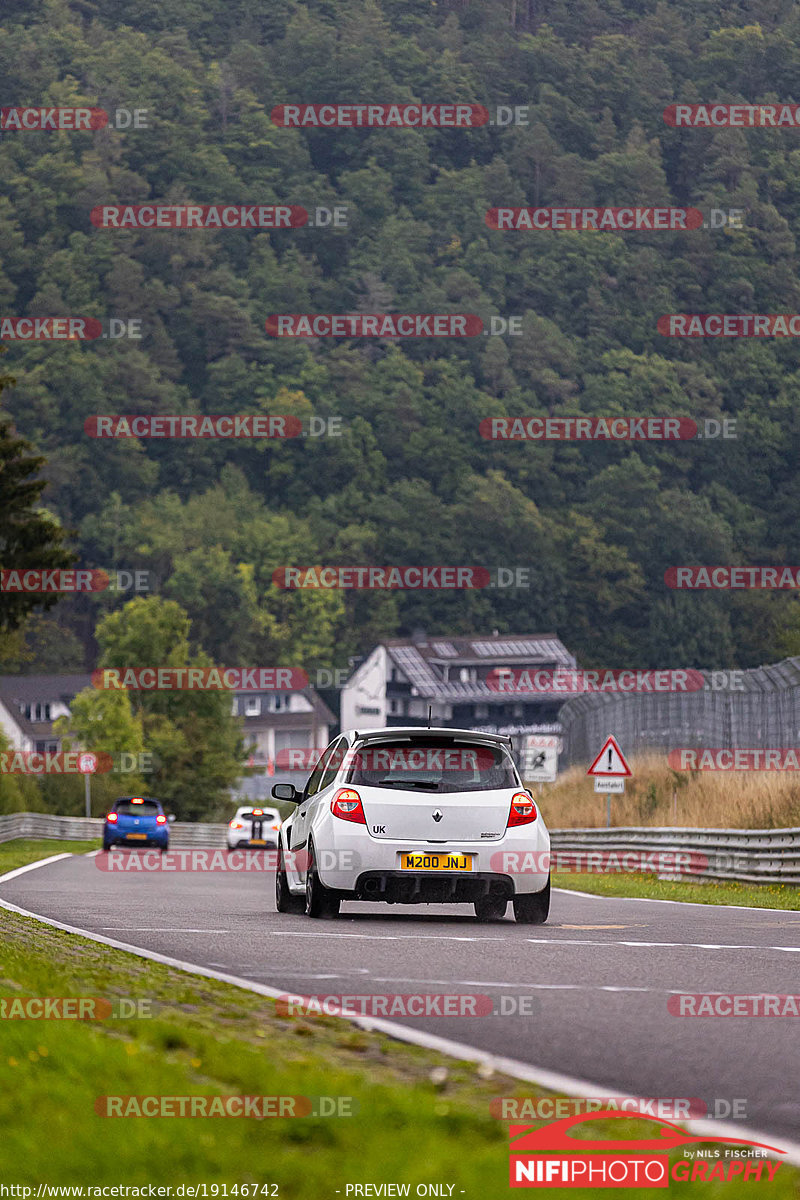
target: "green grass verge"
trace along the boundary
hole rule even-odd
[[[16,839],[8,842],[0,843],[0,875],[24,865],[60,853],[69,853],[84,854],[99,847],[99,841],[60,841],[56,839],[38,840]]]
[[[540,1090],[499,1076],[484,1078],[477,1067],[368,1033],[333,1018],[279,1017],[272,1002],[231,986],[203,979],[111,949],[0,909],[0,997],[91,996],[148,1000],[153,1016],[100,1022],[4,1020],[0,1052],[0,1180],[16,1184],[227,1184],[277,1184],[281,1200],[331,1199],[349,1183],[409,1183],[412,1197],[417,1183],[453,1183],[453,1198],[505,1195],[508,1189],[507,1126],[488,1114],[492,1097],[544,1095]],[[353,1098],[356,1115],[349,1117],[281,1119],[102,1118],[95,1113],[95,1098],[104,1095],[299,1095]],[[672,1182],[671,1195],[691,1200],[740,1200],[752,1194],[753,1182]],[[769,1200],[789,1200],[797,1194],[800,1173],[783,1165],[768,1190]],[[614,1122],[603,1131],[620,1138],[646,1135],[643,1126],[634,1119]],[[569,1189],[571,1200],[588,1200],[590,1189]],[[616,1191],[619,1200],[633,1200],[634,1190]],[[445,1069],[445,1080],[431,1073]]]
[[[719,905],[739,905],[751,907],[800,910],[800,888],[787,885],[751,885],[733,882],[711,882],[707,883],[673,882],[659,880],[655,875],[630,873],[612,874],[580,874],[554,873],[552,879],[553,886],[611,897],[639,897]]]

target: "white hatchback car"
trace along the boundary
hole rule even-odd
[[[305,913],[312,917],[337,916],[342,900],[384,901],[390,903],[472,903],[479,920],[502,919],[511,900],[517,922],[540,924],[547,920],[550,900],[549,834],[533,799],[520,782],[508,737],[462,730],[411,727],[347,732],[334,740],[323,753],[300,794],[292,784],[276,784],[272,797],[298,805],[279,830],[276,902],[279,913]]]
[[[229,823],[226,835],[228,849],[233,849],[254,847],[276,850],[281,817],[275,808],[264,808],[250,804],[237,809],[236,814]]]

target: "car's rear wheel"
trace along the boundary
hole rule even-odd
[[[275,881],[275,891],[276,909],[280,913],[300,915],[305,911],[305,897],[292,895],[288,885],[288,881],[284,867],[282,851],[279,847]]]
[[[519,895],[514,898],[513,903],[515,918],[518,923],[535,924],[544,924],[549,916],[551,883],[549,878],[546,887],[537,893]]]
[[[475,913],[477,920],[484,921],[500,920],[505,916],[508,900],[504,898],[492,897],[487,897],[474,902]]]
[[[338,916],[340,907],[340,897],[336,892],[326,887],[321,881],[317,871],[313,844],[309,843],[309,857],[306,875],[306,895],[305,912],[307,916],[314,918],[332,918]]]

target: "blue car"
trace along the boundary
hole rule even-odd
[[[113,845],[148,846],[157,846],[163,851],[168,850],[169,838],[169,821],[159,800],[140,797],[118,798],[106,816],[103,834],[103,850],[108,851]]]

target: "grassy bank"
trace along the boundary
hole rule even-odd
[[[554,873],[552,886],[611,897],[634,897],[699,903],[713,905],[735,905],[760,908],[800,910],[800,889],[787,885],[752,885],[722,882],[711,882],[704,884],[662,881],[652,874],[578,874]]]
[[[84,854],[99,847],[99,841],[62,841],[54,839],[15,839],[8,842],[0,843],[0,875],[24,865],[60,853],[69,853]]]
[[[543,1091],[497,1075],[487,1078],[479,1068],[359,1030],[333,1018],[279,1017],[273,1002],[224,984],[193,977],[0,910],[0,997],[85,996],[146,1001],[150,1015],[94,1021],[4,1020],[0,1068],[0,1179],[13,1184],[176,1184],[184,1183],[276,1185],[281,1200],[332,1197],[348,1183],[410,1183],[453,1183],[453,1196],[505,1195],[508,1187],[508,1126],[490,1116],[490,1100],[500,1096],[544,1095]],[[103,1118],[94,1109],[98,1096],[298,1096],[344,1098],[353,1116],[269,1119]],[[693,1200],[714,1200],[722,1187],[729,1200],[751,1195],[753,1184],[736,1181],[725,1183],[671,1182],[672,1195]],[[772,1200],[788,1200],[797,1193],[800,1173],[783,1165],[766,1192]],[[650,1133],[635,1119],[592,1130],[592,1136],[635,1137]],[[588,1188],[569,1191],[574,1200],[588,1200]],[[614,1193],[624,1200],[635,1193],[627,1189]]]
[[[800,772],[676,771],[669,766],[664,755],[648,755],[632,759],[633,778],[626,780],[624,794],[611,796],[612,825],[701,827],[706,828],[783,828],[800,826]],[[572,768],[563,773],[555,784],[545,786],[539,804],[550,828],[604,827],[606,819],[606,796],[594,792],[592,778],[586,776],[584,768]],[[538,785],[533,785],[533,795],[538,796]]]

